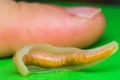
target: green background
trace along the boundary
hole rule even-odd
[[[55,72],[39,74],[32,74],[26,77],[21,76],[18,72],[13,64],[12,59],[13,58],[0,59],[0,80],[120,80],[120,48],[114,55],[102,62],[94,66],[85,69],[79,70],[81,71],[65,72]],[[95,45],[91,46],[92,47],[96,47],[112,41],[114,40],[119,42],[118,43],[120,44],[120,6],[105,5],[89,4],[70,3],[67,2],[48,2],[52,4],[54,4],[53,3],[61,6],[65,6],[69,7],[76,6],[83,6],[81,5],[88,6],[92,6],[99,7],[103,10],[102,11],[106,18],[106,28],[105,32],[101,38]]]

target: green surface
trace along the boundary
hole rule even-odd
[[[0,80],[120,80],[120,49],[119,49],[116,54],[115,54],[106,60],[94,66],[85,69],[79,70],[81,71],[67,72],[55,72],[39,74],[32,74],[26,77],[21,76],[18,72],[13,64],[12,59],[13,58],[0,59]],[[101,45],[102,45],[111,41],[116,40],[120,45],[120,7],[118,6],[99,5],[91,5],[94,6],[101,7],[104,14],[106,18],[107,23],[107,27],[105,32],[100,40],[94,45],[91,47],[95,47]],[[75,3],[57,2],[54,4],[57,4],[63,6],[77,6],[82,5],[84,4]],[[85,5],[85,4],[83,5],[88,6],[87,4]]]

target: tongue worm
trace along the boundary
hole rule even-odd
[[[76,48],[70,47],[57,47],[45,44],[36,44],[28,46],[25,47],[17,51],[13,58],[14,63],[19,72],[24,76],[26,76],[30,71],[31,67],[34,68],[36,68],[32,66],[35,66],[40,69],[41,73],[43,71],[51,70],[55,71],[59,70],[64,71],[64,70],[68,71],[73,70],[78,70],[82,68],[87,67],[94,64],[99,62],[105,59],[111,55],[115,52],[117,51],[118,47],[118,43],[114,41],[105,45],[94,49],[84,50]]]

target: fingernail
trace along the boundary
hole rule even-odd
[[[100,12],[102,10],[100,8],[88,7],[74,7],[70,8],[67,8],[67,11],[72,14],[76,15],[80,17],[87,18],[91,18]]]

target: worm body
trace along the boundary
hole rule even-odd
[[[101,52],[99,51],[100,52],[95,52],[95,54],[90,55],[90,53],[86,54],[88,53],[80,52],[67,53],[61,54],[57,54],[49,53],[42,51],[36,51],[30,52],[27,56],[26,54],[23,58],[24,63],[27,65],[33,65],[40,66],[44,67],[53,68],[61,67],[69,65],[78,65],[76,64],[80,65],[79,64],[81,65],[88,64],[96,60],[102,59],[103,58],[110,55],[108,54],[112,52],[109,48],[106,52],[106,50]]]
[[[69,70],[73,70],[80,69],[87,66],[87,67],[91,65],[92,64],[98,63],[99,62],[105,59],[114,53],[118,48],[118,43],[114,41],[110,43],[100,47],[93,49],[85,50],[81,50],[81,49],[69,47],[65,48],[59,47],[55,47],[50,45],[44,44],[38,44],[25,47],[17,51],[18,52],[14,55],[13,60],[16,67],[20,73],[24,76],[25,76],[29,73],[30,69],[28,69],[29,67],[27,66],[36,66],[42,68],[43,70],[54,69],[64,68],[65,66],[65,69],[69,68]],[[74,67],[77,66],[77,68]]]

